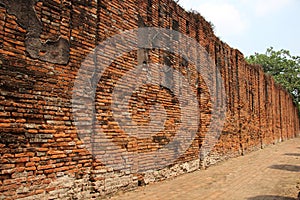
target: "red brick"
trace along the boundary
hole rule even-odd
[[[29,157],[22,157],[17,159],[16,158],[15,162],[18,163],[28,162],[29,161]]]
[[[27,162],[25,166],[27,167],[31,167],[36,165],[36,163],[34,162]]]
[[[36,162],[40,161],[40,158],[38,157],[34,157],[30,158],[31,163],[32,162]]]
[[[0,169],[10,169],[15,167],[15,164],[1,164],[0,167]]]
[[[55,168],[55,165],[39,165],[38,167],[37,165],[37,170],[42,170]]]

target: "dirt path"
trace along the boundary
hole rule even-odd
[[[145,187],[138,188],[137,190],[123,194],[119,194],[110,199],[118,200],[133,199],[152,200],[156,199],[165,200],[170,199],[186,200],[195,199],[204,200],[208,199],[229,200],[271,200],[276,199],[291,200],[295,200],[300,189],[296,187],[300,185],[300,138],[296,138],[255,152],[250,153],[245,156],[231,159],[216,166],[212,166],[206,170],[202,170],[181,176],[174,179],[152,184]]]

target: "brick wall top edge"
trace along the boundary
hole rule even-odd
[[[257,64],[250,64],[245,61],[246,63],[246,67],[253,69],[257,72],[264,73],[262,66]]]

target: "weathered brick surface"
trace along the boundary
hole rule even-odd
[[[186,12],[171,0],[130,0],[126,1],[116,0],[109,1],[77,0],[56,0],[32,1],[19,7],[17,1],[0,0],[0,157],[0,199],[90,199],[133,187],[195,170],[202,165],[209,165],[226,158],[236,156],[299,135],[299,119],[290,95],[274,82],[272,78],[264,74],[260,67],[246,64],[242,54],[221,41],[214,35],[210,24],[197,14]],[[142,96],[132,95],[133,105],[146,100],[153,100],[163,105],[169,117],[165,124],[165,131],[151,138],[128,137],[120,128],[110,112],[113,88],[121,76],[138,64],[151,62],[165,64],[169,63],[193,83],[198,83],[196,91],[199,102],[200,120],[199,130],[195,139],[187,151],[171,165],[163,169],[149,170],[144,173],[133,173],[133,171],[118,171],[106,166],[94,157],[86,147],[93,144],[84,144],[75,126],[72,110],[72,90],[80,65],[91,51],[100,43],[111,36],[123,31],[146,26],[164,27],[179,31],[192,37],[204,47],[221,72],[227,94],[227,114],[225,126],[219,141],[209,156],[204,159],[199,157],[199,151],[203,144],[211,118],[211,104],[207,86],[203,79],[192,64],[184,63],[180,57],[155,49],[131,52],[123,55],[117,59],[107,69],[97,88],[96,101],[97,118],[106,135],[114,138],[114,142],[121,150],[139,153],[155,151],[168,143],[175,136],[180,114],[180,110],[176,99],[166,91],[156,87],[143,86],[138,93]],[[137,123],[147,123],[147,113],[140,113],[136,107],[134,118]],[[147,168],[157,169],[149,157],[143,161]],[[95,137],[93,142],[104,146],[108,144]],[[152,104],[148,103],[140,107],[148,112]],[[87,125],[87,138],[94,130]],[[92,116],[84,116],[88,122]],[[113,153],[117,153],[118,149],[111,149]],[[212,72],[205,72],[213,77]],[[112,157],[108,162],[115,162]],[[18,16],[21,11],[25,15]],[[32,20],[36,22],[31,27]]]

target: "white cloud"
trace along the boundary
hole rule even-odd
[[[300,34],[300,28],[298,20],[300,16],[298,9],[300,5],[300,0],[179,0],[179,4],[188,10],[192,9],[200,12],[206,19],[214,24],[216,29],[216,34],[229,44],[241,49],[245,54],[249,55],[255,52],[264,52],[267,47],[276,45],[278,48],[289,49],[295,55],[299,55],[299,37],[296,36]]]
[[[192,0],[179,0],[178,4],[180,5],[187,10],[189,10],[195,6],[195,4],[196,4],[198,3]]]
[[[246,20],[245,20],[240,12],[234,5],[228,3],[212,2],[208,2],[210,3],[205,3],[198,6],[197,6],[196,10],[198,10],[206,19],[207,20],[212,22],[215,26],[217,35],[225,36],[233,36],[241,34],[247,29],[248,24]]]
[[[250,29],[253,24],[253,20],[257,20],[254,16],[261,17],[267,16],[269,15],[280,12],[289,6],[298,1],[299,0],[179,0],[179,4],[188,10],[192,9],[200,12],[207,20],[212,22],[215,26],[216,32],[217,35],[221,35],[223,37],[240,35],[244,33]]]
[[[261,17],[264,16],[274,13],[278,12],[286,7],[295,1],[296,0],[242,0],[242,1],[245,5],[246,6],[251,8],[257,16]]]

